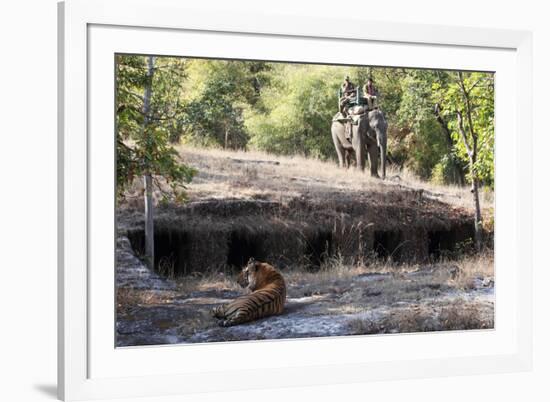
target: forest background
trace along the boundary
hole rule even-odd
[[[399,169],[406,169],[425,180],[440,184],[464,185],[475,180],[477,185],[492,190],[494,182],[494,75],[489,73],[360,66],[337,66],[255,61],[220,60],[129,55],[116,55],[117,109],[117,177],[119,196],[136,177],[149,173],[165,178],[172,187],[174,196],[183,196],[184,184],[192,179],[194,171],[179,160],[173,144],[184,143],[205,147],[217,147],[231,149],[254,149],[276,154],[304,156],[324,160],[337,160],[330,132],[332,118],[338,110],[338,91],[346,74],[360,87],[371,77],[379,93],[378,102],[388,121],[389,162]]]

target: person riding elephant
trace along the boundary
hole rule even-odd
[[[350,103],[355,96],[355,92],[356,90],[355,86],[351,80],[349,76],[346,76],[341,86],[340,108],[340,112],[346,117],[349,106]]]
[[[363,87],[363,96],[366,100],[367,101],[368,109],[371,110],[375,109],[377,107],[376,102],[378,95],[378,91],[374,85],[373,79],[369,77],[367,81]]]
[[[348,117],[348,111],[352,101],[356,98],[356,90],[355,85],[351,81],[349,76],[346,76],[341,86],[341,95],[339,101],[339,111],[345,119]],[[351,122],[346,122],[346,127],[345,134],[348,139],[351,137],[352,130],[351,129]]]

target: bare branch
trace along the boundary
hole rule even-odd
[[[459,131],[463,140],[467,153],[470,158],[470,160],[473,156],[473,152],[471,147],[468,141],[463,122],[463,118],[462,114],[460,110],[457,110],[457,115]]]
[[[477,151],[475,146],[477,142],[477,135],[474,130],[472,118],[472,114],[473,108],[471,103],[469,91],[466,90],[465,84],[462,72],[459,71],[458,74],[459,80],[459,84],[461,88],[466,107],[466,114],[468,121],[468,127],[472,137],[474,144],[472,156],[473,156],[475,160],[475,155]],[[462,116],[460,116],[460,120],[462,120]]]

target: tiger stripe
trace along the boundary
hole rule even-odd
[[[286,285],[283,277],[279,271],[269,264],[255,261],[251,259],[248,264],[244,267],[237,280],[240,285],[249,289],[252,293],[239,297],[227,304],[215,307],[212,311],[212,315],[220,320],[219,324],[222,326],[230,326],[240,324],[273,315],[282,314],[286,298]]]

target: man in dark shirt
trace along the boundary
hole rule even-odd
[[[346,76],[344,82],[341,87],[340,108],[340,112],[345,116],[347,116],[347,112],[348,106],[352,99],[355,95],[355,86],[350,80],[349,76]]]
[[[374,85],[372,78],[368,78],[367,82],[363,87],[363,95],[366,100],[367,100],[368,108],[371,110],[377,107],[376,103],[377,95],[378,97],[378,92]]]
[[[350,81],[350,77],[348,76],[346,76],[343,84],[342,85],[342,96],[345,97],[351,95],[353,95],[353,93],[355,90],[355,85]]]
[[[351,81],[349,76],[346,76],[343,83],[341,87],[341,96],[339,100],[340,112],[344,117],[348,117],[348,111],[350,103],[356,95],[356,91],[355,86]],[[349,121],[345,123],[345,134],[346,138],[351,139],[351,124]]]

